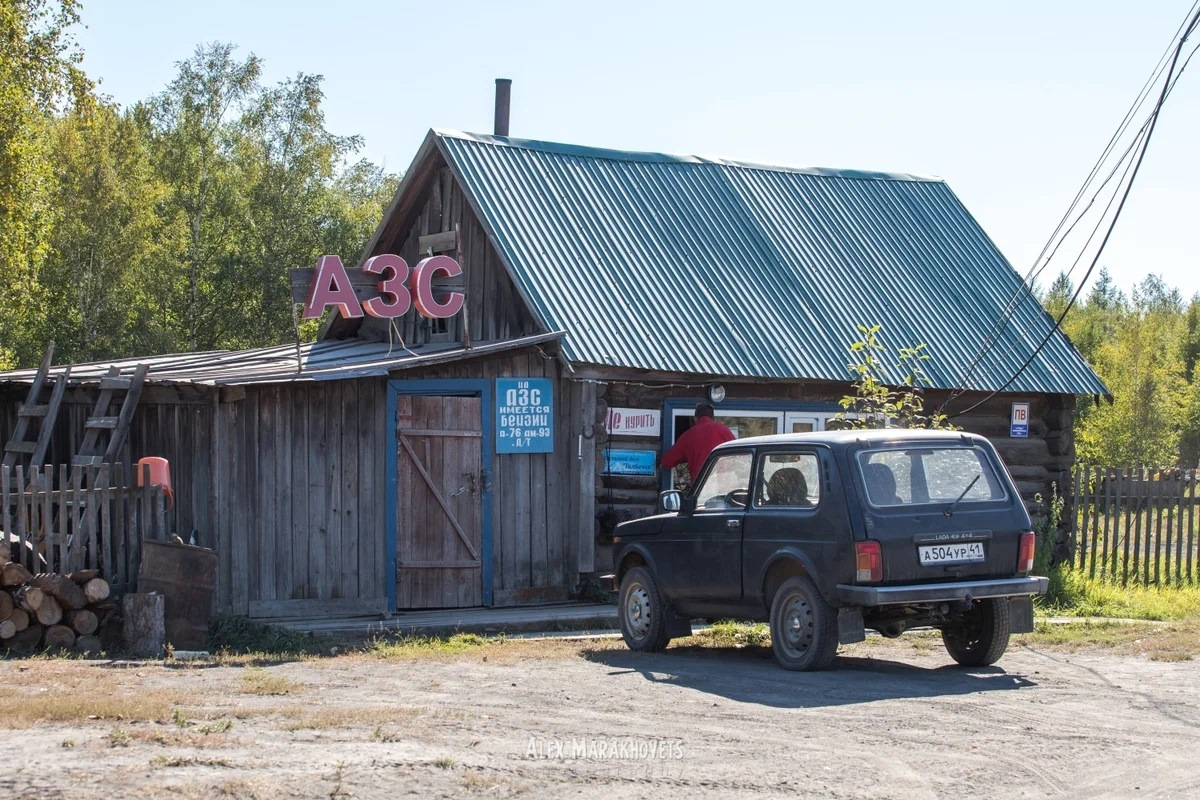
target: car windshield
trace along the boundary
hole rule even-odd
[[[858,461],[870,503],[876,506],[891,506],[933,503],[965,503],[1004,500],[1008,494],[982,448],[967,446],[947,447],[915,447],[863,451],[858,454]]]

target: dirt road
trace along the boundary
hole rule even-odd
[[[175,666],[44,661],[0,662],[6,692],[6,768],[0,772],[0,797],[135,798],[564,797],[833,797],[837,798],[1200,797],[1200,662],[1152,662],[1136,656],[1014,648],[998,668],[970,671],[950,667],[942,650],[900,642],[847,647],[829,673],[793,674],[777,669],[762,649],[681,650],[650,656],[630,653],[617,643],[510,643],[461,654],[405,661],[353,656],[254,667],[209,665]],[[13,703],[37,710],[15,713]]]

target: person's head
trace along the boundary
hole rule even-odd
[[[704,402],[696,403],[694,414],[695,419],[699,419],[704,417],[713,418],[715,413],[714,408],[710,403]]]

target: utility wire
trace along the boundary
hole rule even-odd
[[[1011,386],[1038,355],[1050,339],[1060,328],[1063,321],[1076,302],[1101,256],[1111,236],[1127,200],[1143,161],[1158,121],[1163,104],[1178,79],[1174,73],[1185,43],[1200,21],[1200,10],[1192,16],[1175,48],[1162,90],[1151,114],[1150,121],[1137,156],[1125,185],[1120,201],[1109,223],[1108,228],[1079,286],[1051,329],[1021,366],[1005,384],[965,410],[947,416],[951,419],[971,412]],[[1194,49],[1184,64],[1184,69],[1195,53]]]
[[[1119,168],[1137,140],[1127,148],[1093,198],[1063,234],[1064,227],[1134,117],[1149,95],[1150,87],[1155,83],[1166,67],[1168,58],[1177,47],[1181,33],[1189,23],[1189,19],[1200,10],[1200,0],[1196,0],[1156,64],[1154,71],[1143,85],[1098,159],[1094,164],[1065,213],[1038,255],[1025,278],[1009,298],[1000,314],[993,323],[959,383],[959,388],[953,389],[947,403],[961,395],[979,365],[1002,331],[1032,291],[1038,277],[1052,261],[1061,246],[1094,203],[1099,193]]]

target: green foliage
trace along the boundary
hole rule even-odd
[[[1058,494],[1056,482],[1051,482],[1051,495],[1047,501],[1040,492],[1034,495],[1036,509],[1031,516],[1036,539],[1035,559],[1033,575],[1045,575],[1049,572],[1059,540],[1063,512],[1066,500]]]
[[[1089,578],[1080,571],[1061,565],[1048,571],[1050,582],[1048,594],[1036,600],[1039,609],[1049,615],[1106,617],[1153,620],[1180,620],[1200,614],[1200,587],[1121,585],[1106,580]]]
[[[312,635],[251,621],[248,617],[229,614],[219,614],[212,618],[209,625],[208,646],[210,651],[238,654],[249,653],[259,653],[275,655],[301,655],[316,654],[324,652]]]
[[[926,410],[922,387],[930,383],[921,365],[930,358],[924,344],[898,349],[896,365],[890,374],[901,378],[889,382],[889,374],[884,365],[885,348],[879,337],[881,326],[877,324],[870,327],[862,325],[856,326],[861,337],[849,347],[854,360],[848,367],[854,378],[852,393],[839,400],[843,411],[832,419],[834,426],[843,429],[863,429],[889,427],[941,429],[956,430],[938,410]]]
[[[1186,306],[1179,292],[1166,286],[1161,278],[1152,274],[1136,287],[1128,300],[1114,288],[1107,272],[1103,272],[1085,303],[1078,306],[1064,321],[1064,330],[1109,387],[1114,400],[1097,406],[1081,402],[1077,428],[1077,454],[1081,460],[1112,465],[1172,466],[1181,461],[1186,466],[1194,466],[1200,445],[1200,400],[1194,418],[1189,411],[1196,389],[1189,385],[1189,374],[1193,371],[1199,313],[1197,298]],[[1052,314],[1059,295],[1054,288],[1042,299]]]
[[[395,188],[396,178],[357,156],[362,138],[332,134],[325,126],[321,77],[302,73],[272,86],[261,83],[263,64],[254,54],[240,58],[232,44],[205,44],[178,65],[176,77],[156,96],[123,110],[93,94],[69,31],[79,20],[75,0],[0,0],[0,369],[37,363],[47,339],[56,340],[56,361],[81,361],[169,352],[278,344],[294,339],[288,269],[312,265],[320,254],[333,253],[356,263]],[[318,323],[307,322],[300,334],[312,340]]]

